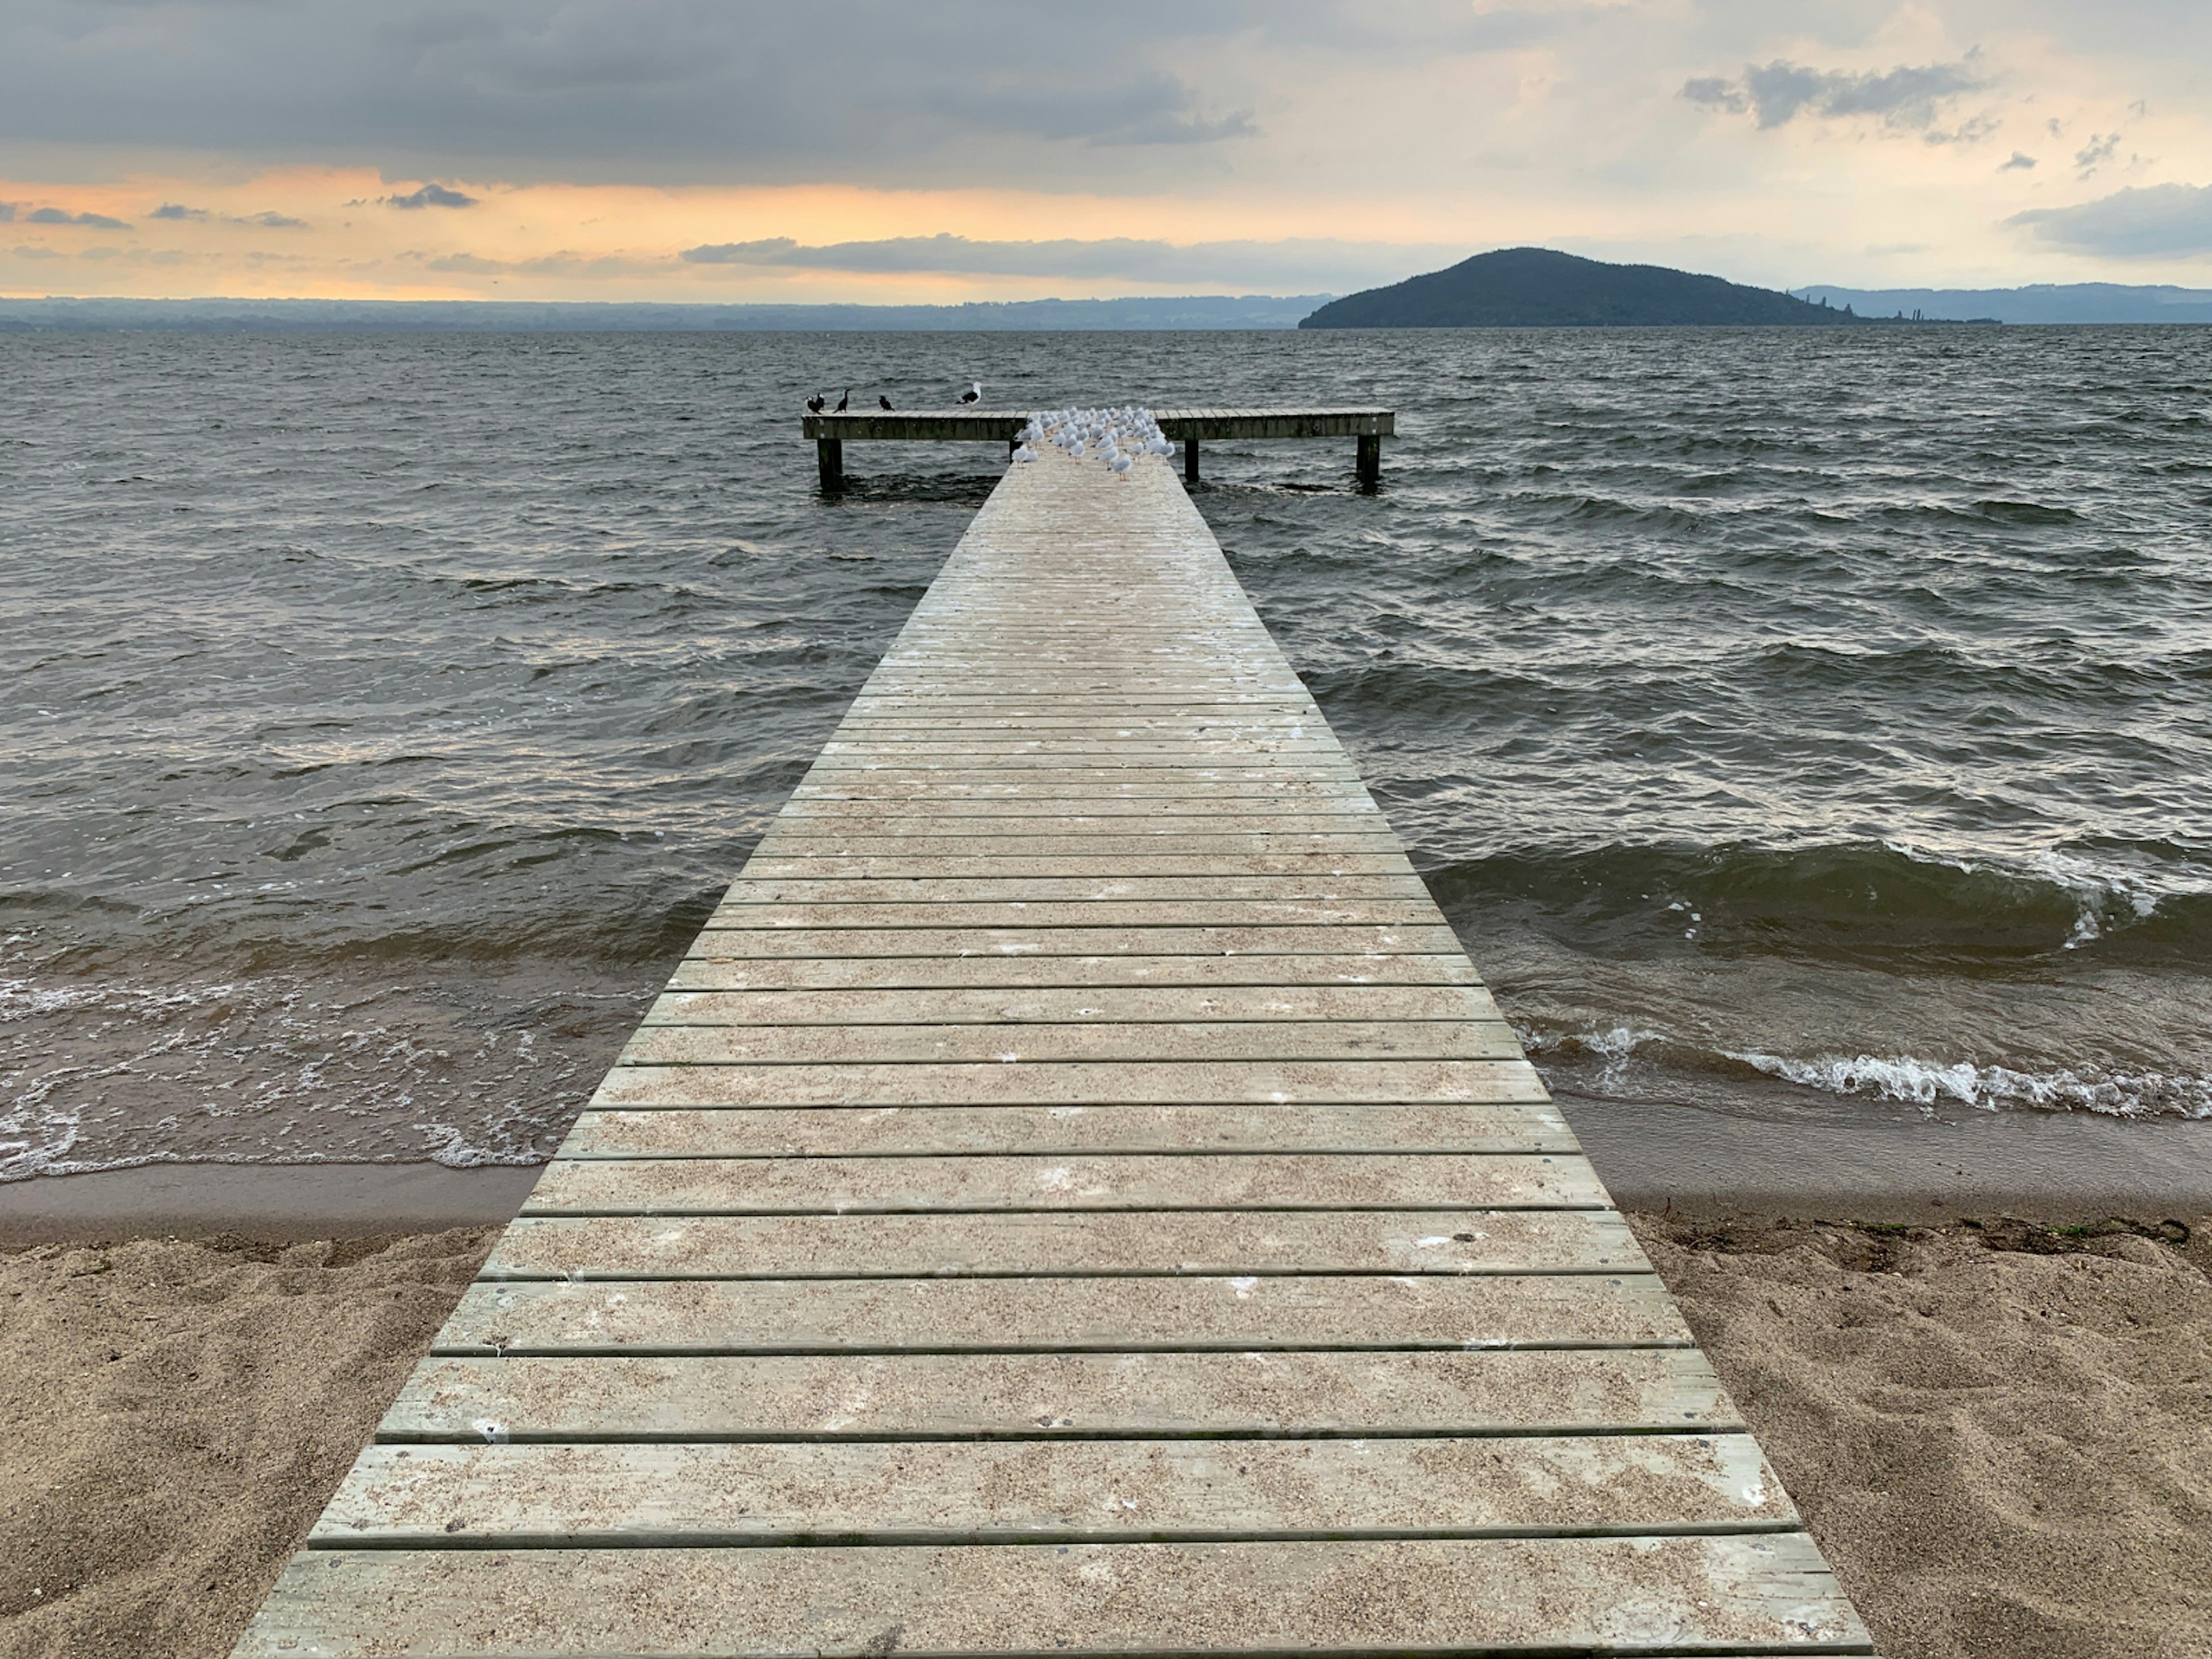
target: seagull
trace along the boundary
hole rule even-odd
[[[805,405],[810,413],[817,415],[822,412],[826,404],[826,397],[819,393],[806,399]]]
[[[1117,454],[1109,464],[1109,470],[1117,475],[1126,477],[1133,465],[1133,459],[1128,454]]]
[[[836,412],[846,412],[849,401],[849,388],[847,388],[836,407]]]
[[[961,396],[958,401],[963,405],[975,404],[980,400],[981,389],[980,382],[971,382],[970,389]]]
[[[879,394],[878,401],[881,410],[887,412],[892,411],[893,407],[887,396]]]

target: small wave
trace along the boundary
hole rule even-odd
[[[1950,1104],[1986,1111],[2085,1112],[2130,1119],[2212,1119],[2212,1078],[2098,1065],[2038,1069],[1988,1062],[1925,1060],[1910,1055],[1831,1054],[1804,1058],[1703,1045],[1653,1028],[1620,1024],[1581,1030],[1515,1029],[1531,1060],[1575,1092],[1616,1097],[1646,1097],[1691,1079],[1741,1080],[1747,1073],[1836,1097],[1856,1097],[1936,1108]]]
[[[2065,525],[2080,521],[2081,515],[2070,508],[2036,502],[1999,499],[1990,499],[1976,502],[1976,510],[1982,517],[1993,522],[2038,526]]]
[[[1948,1103],[1991,1111],[2012,1107],[2054,1111],[2083,1111],[2122,1117],[2176,1116],[2194,1119],[2212,1118],[2212,1077],[2172,1077],[2154,1072],[2122,1073],[2062,1069],[2040,1073],[1969,1062],[1936,1064],[1906,1056],[1832,1056],[1808,1061],[1742,1051],[1727,1056],[1785,1081],[1838,1095],[1866,1095],[1930,1107]]]
[[[1502,903],[1533,905],[1600,948],[1639,948],[1663,940],[1691,940],[1699,950],[1990,968],[2078,953],[2108,964],[2212,965],[2212,886],[2194,863],[2148,844],[2106,848],[2108,857],[2055,848],[2010,859],[1954,856],[1896,842],[1865,841],[1770,847],[1736,842],[1710,847],[1618,844],[1583,850],[1528,848],[1428,871],[1439,902],[1478,929],[1491,925],[1484,913]]]

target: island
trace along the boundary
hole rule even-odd
[[[1517,247],[1479,254],[1447,269],[1332,301],[1300,320],[1300,329],[1352,328],[1745,325],[1759,326],[1838,326],[1877,320],[1788,295],[1659,266],[1611,264],[1541,248]]]

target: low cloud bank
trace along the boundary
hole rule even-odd
[[[1364,243],[1324,239],[1217,241],[1181,245],[1146,239],[989,240],[940,234],[812,246],[779,237],[702,245],[684,250],[679,257],[689,264],[881,275],[942,274],[1124,280],[1144,283],[1339,289],[1392,281],[1461,258],[1462,250],[1453,246]]]
[[[2005,222],[2027,230],[2038,240],[2080,252],[2124,258],[2212,253],[2212,187],[2164,185],[2130,188],[2072,207],[2033,210],[2014,216]]]

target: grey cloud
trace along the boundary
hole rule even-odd
[[[1723,76],[1694,77],[1684,83],[1680,95],[1692,102],[1736,114],[1747,112],[1753,106],[1749,95],[1742,87]]]
[[[1747,65],[1740,81],[1717,76],[1694,77],[1685,83],[1680,95],[1696,104],[1735,114],[1751,113],[1760,129],[1778,127],[1802,115],[1830,118],[1877,116],[1887,125],[1924,130],[1932,126],[1942,105],[1985,83],[1972,69],[1972,54],[1966,61],[1860,73],[1820,70],[1778,59],[1765,65]]]
[[[665,259],[642,259],[617,256],[582,256],[568,250],[520,261],[495,260],[465,252],[423,259],[423,269],[439,273],[497,276],[513,273],[530,275],[594,277],[628,276],[665,271],[669,262]]]
[[[685,250],[679,257],[689,264],[883,275],[939,273],[1221,286],[1250,285],[1302,291],[1362,286],[1397,278],[1465,257],[1463,247],[1365,243],[1323,239],[1218,241],[1184,245],[1141,239],[984,240],[941,234],[811,246],[781,237],[702,246]]]
[[[48,207],[38,209],[22,216],[24,222],[47,225],[70,225],[111,230],[128,228],[125,222],[107,216],[89,212],[70,213],[63,210]]]
[[[149,213],[148,217],[154,221],[205,222],[220,218],[221,222],[270,228],[307,228],[307,222],[272,211],[244,216],[215,215],[209,210],[173,204],[165,204]]]
[[[1197,91],[1174,75],[1151,72],[1096,88],[1034,88],[1026,82],[936,88],[927,101],[940,117],[994,127],[1010,134],[1054,140],[1073,140],[1093,146],[1212,143],[1257,132],[1251,111],[1240,109],[1218,117],[1206,115]]]
[[[2089,143],[2076,153],[2074,159],[2075,165],[2081,170],[2079,176],[2086,179],[2094,173],[2099,165],[2110,159],[2116,152],[2121,140],[2121,134],[2115,132],[2111,134],[2093,134]]]
[[[1997,170],[2001,172],[2016,170],[2031,170],[2038,165],[2037,159],[2020,151],[2014,150],[2008,160],[2000,165]]]
[[[16,216],[16,204],[0,201],[0,223],[13,222]]]
[[[2067,208],[2035,210],[2014,216],[2006,223],[2028,230],[2035,238],[2079,252],[2126,258],[2212,253],[2212,187],[2168,185],[2123,190],[2090,202]]]
[[[1000,0],[843,0],[834,9],[756,0],[481,0],[462,6],[329,0],[165,7],[159,31],[88,26],[83,0],[13,0],[0,70],[0,142],[177,148],[299,162],[377,166],[400,191],[428,177],[673,183],[691,180],[971,185],[978,180],[1117,189],[1226,169],[1237,149],[1267,125],[1267,98],[1287,75],[1426,64],[1600,24],[1603,6],[1473,11],[1466,0],[1404,0],[1388,9],[1340,0],[1144,0],[1010,12]]]
[[[404,210],[419,210],[429,207],[463,209],[478,204],[478,198],[434,183],[426,183],[413,192],[381,198],[387,205]]]

